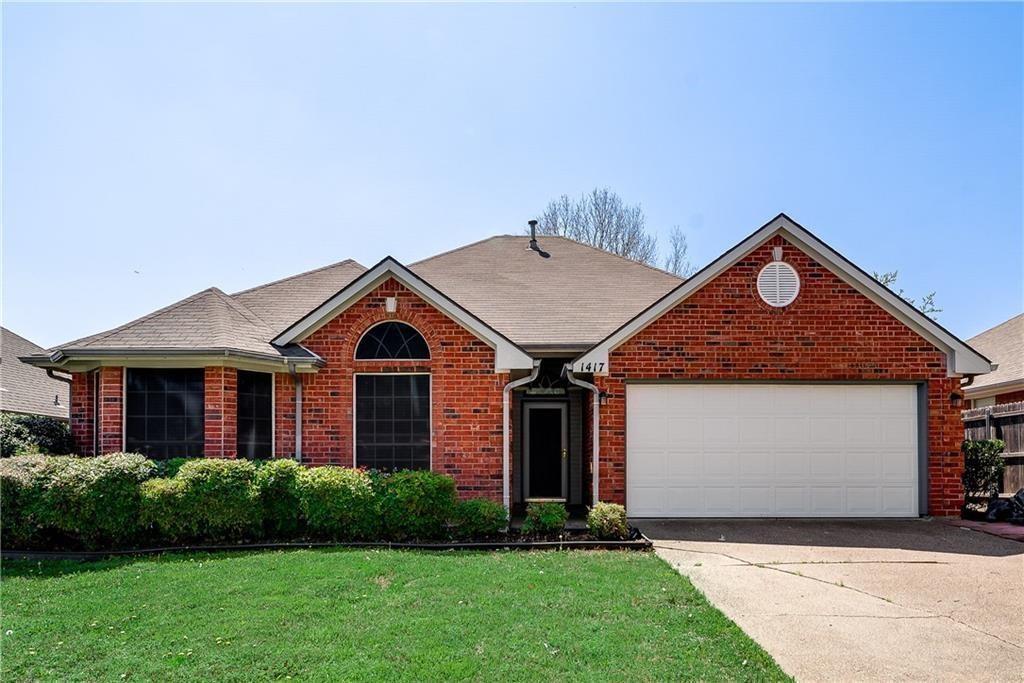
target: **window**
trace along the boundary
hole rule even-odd
[[[177,457],[202,457],[204,450],[204,369],[127,369],[125,397],[125,447],[127,451],[140,453],[152,459],[165,459]]]
[[[272,387],[273,375],[269,373],[244,371],[238,370],[237,375],[237,447],[238,457],[252,459],[268,459],[272,457],[273,451],[272,439],[273,433],[273,392]]]
[[[425,340],[419,332],[405,323],[390,321],[375,326],[367,330],[358,344],[356,352],[356,360],[383,359],[409,359],[426,360],[430,358],[429,350]]]
[[[996,396],[989,397],[978,399],[974,399],[972,403],[972,407],[975,408],[992,407],[996,405],[996,398]]]
[[[371,374],[358,374],[355,381],[356,415],[356,466],[389,471],[403,469],[430,469],[430,376],[425,374],[378,375]]]

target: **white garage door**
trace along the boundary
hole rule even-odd
[[[627,512],[633,517],[910,517],[918,514],[918,432],[916,387],[904,385],[631,384],[627,386]]]

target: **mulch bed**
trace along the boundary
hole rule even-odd
[[[301,541],[173,546],[96,551],[66,550],[31,550],[1,549],[0,556],[5,560],[24,560],[35,561],[58,560],[85,561],[126,556],[145,556],[169,553],[194,553],[315,548],[360,548],[426,550],[438,551],[459,550],[491,551],[496,550],[571,550],[575,549],[630,550],[646,551],[653,547],[652,543],[638,528],[631,528],[629,539],[620,541],[597,539],[586,533],[567,531],[560,537],[537,538],[525,536],[514,532],[501,538],[478,541],[423,542],[335,542]]]

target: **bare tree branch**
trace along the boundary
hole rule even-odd
[[[647,231],[645,214],[639,205],[626,205],[619,196],[608,188],[597,188],[575,200],[566,195],[550,202],[539,218],[538,233],[564,236],[631,259],[653,265],[657,258],[657,238]]]
[[[670,232],[669,243],[669,250],[666,256],[664,269],[682,277],[688,277],[692,274],[694,269],[688,257],[688,245],[685,233],[678,226],[674,226]]]
[[[936,295],[935,291],[922,296],[919,304],[915,299],[908,296],[901,287],[897,289],[898,270],[896,271],[889,271],[881,273],[877,272],[872,273],[873,277],[881,284],[892,290],[899,296],[926,315],[936,320],[943,309],[937,307],[935,300]]]

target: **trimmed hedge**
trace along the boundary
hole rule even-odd
[[[461,501],[456,504],[452,517],[453,534],[460,539],[488,539],[499,535],[508,528],[508,515],[503,505],[488,499],[471,499]]]
[[[456,499],[455,483],[451,477],[428,471],[399,471],[380,479],[380,513],[384,536],[395,541],[439,539],[445,536],[447,524],[455,507]]]
[[[155,469],[152,462],[137,454],[115,453],[92,458],[24,456],[16,457],[0,462],[0,478],[2,489],[4,531],[19,543],[35,545],[48,540],[73,539],[89,549],[123,544],[134,540],[140,530],[140,484],[153,475]]]
[[[209,541],[229,541],[257,538],[262,530],[262,506],[255,482],[256,465],[248,460],[195,459],[185,462],[173,478],[143,487],[143,520],[155,530],[157,538],[170,541],[200,540]]]
[[[274,539],[291,537],[298,533],[301,527],[299,484],[299,478],[304,468],[295,461],[288,459],[275,459],[258,464],[255,481],[261,504],[264,535]]]
[[[333,540],[368,540],[377,538],[380,530],[380,517],[377,501],[370,478],[364,471],[331,466],[303,469],[298,478],[298,488],[301,510],[311,534],[317,537]]]
[[[96,457],[23,455],[0,460],[1,531],[4,548],[89,549],[122,548],[143,545],[313,538],[338,541],[419,540],[493,538],[507,531],[508,515],[502,505],[484,498],[457,502],[453,478],[428,471],[406,471],[384,474],[330,466],[307,468],[287,459],[258,462],[223,459],[175,459],[163,467],[137,454],[118,453]],[[559,530],[564,523],[565,507],[556,504],[551,513]]]

